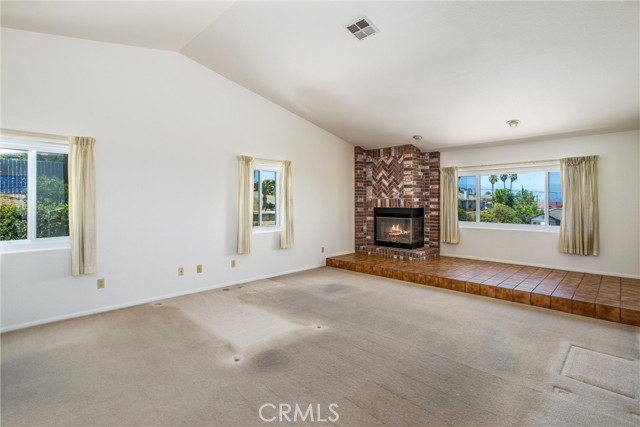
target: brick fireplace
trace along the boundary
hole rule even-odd
[[[422,152],[413,145],[405,145],[380,149],[366,150],[360,147],[355,147],[355,252],[360,253],[416,261],[421,261],[439,254],[439,211],[440,205],[439,180],[440,152]],[[424,246],[412,249],[397,248],[375,245],[374,226],[374,208],[424,208]]]

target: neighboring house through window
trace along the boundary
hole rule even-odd
[[[68,242],[69,229],[68,222],[68,180],[67,163],[68,145],[18,139],[14,140],[2,137],[0,141],[0,241],[3,245],[14,244],[31,244],[43,242]]]

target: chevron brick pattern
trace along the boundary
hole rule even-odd
[[[367,167],[367,177],[371,176],[371,198],[376,199],[395,199],[404,197],[404,156],[398,157],[389,157],[375,158],[371,160]]]

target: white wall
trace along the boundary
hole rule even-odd
[[[2,127],[66,135],[88,135],[96,137],[99,273],[94,276],[71,278],[69,249],[1,254],[2,329],[6,330],[158,298],[321,265],[327,255],[353,251],[353,146],[188,59],[176,53],[2,29]],[[236,211],[236,157],[239,153],[267,159],[288,159],[293,161],[296,246],[289,250],[279,250],[279,233],[255,234],[251,255],[235,255]],[[106,289],[97,291],[96,278],[106,278]],[[204,265],[204,274],[194,274],[197,263]],[[177,267],[185,266],[185,277],[177,277]],[[238,268],[230,268],[230,260],[237,259]]]
[[[493,260],[544,266],[581,271],[635,277],[640,277],[640,152],[640,141],[638,131],[625,132],[539,141],[502,146],[442,152],[441,157],[442,167],[455,166],[461,167],[489,164],[555,159],[574,156],[599,155],[598,173],[601,254],[597,257],[560,254],[557,249],[558,232],[522,231],[470,228],[460,228],[460,244],[442,244],[441,255]]]

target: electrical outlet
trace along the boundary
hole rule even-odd
[[[196,271],[198,274],[202,273],[202,265],[197,265],[196,267]]]
[[[236,267],[236,260],[231,260],[231,267],[234,268]]]
[[[105,287],[105,279],[103,278],[97,280],[97,288],[100,289],[104,289]]]
[[[178,270],[178,276],[183,276],[184,274],[184,269],[183,267],[179,267]]]
[[[325,253],[325,248],[323,247],[321,247],[321,253]]]

